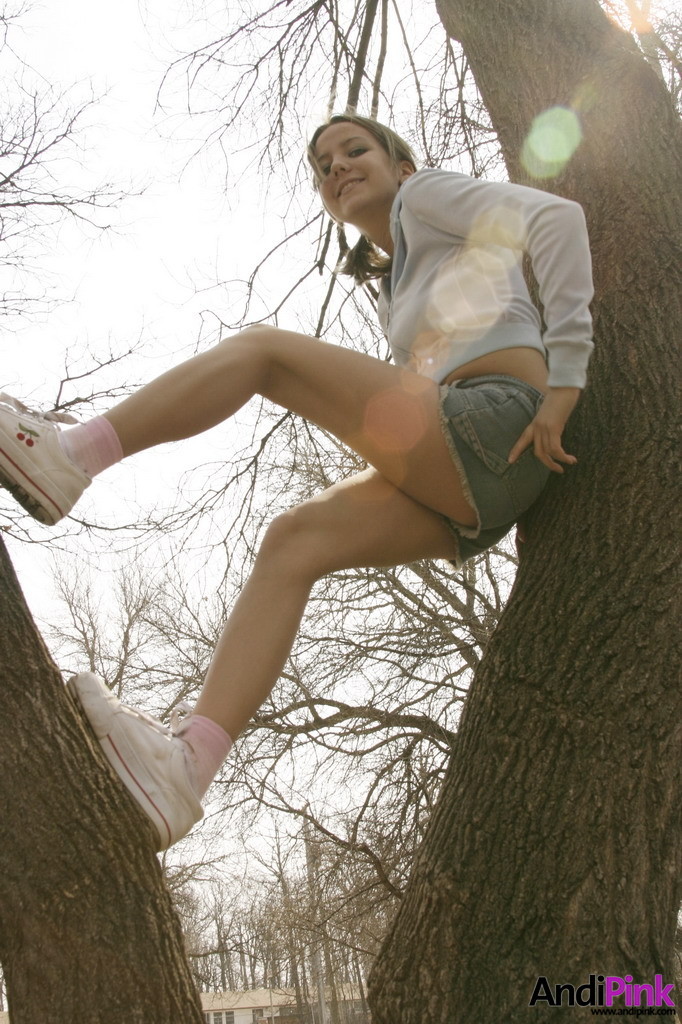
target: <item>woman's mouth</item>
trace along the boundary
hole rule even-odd
[[[337,194],[337,199],[343,195],[357,184],[363,180],[361,179],[354,179],[345,182],[340,188]]]

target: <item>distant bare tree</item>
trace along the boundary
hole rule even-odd
[[[0,63],[5,84],[0,95],[0,261],[0,316],[25,316],[50,296],[44,273],[38,278],[34,271],[35,256],[44,253],[47,235],[66,218],[73,218],[100,229],[107,226],[102,212],[120,200],[122,192],[103,182],[93,189],[75,187],[66,183],[58,165],[68,159],[79,161],[82,128],[96,102],[94,98],[74,106],[67,95],[59,93],[24,63],[12,44],[11,29],[23,14],[24,6],[5,4],[0,13]]]

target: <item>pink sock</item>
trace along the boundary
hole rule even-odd
[[[219,768],[227,756],[233,744],[231,737],[214,721],[203,716],[191,714],[184,720],[175,734],[189,745],[191,753],[188,762],[190,782],[198,797],[201,800],[212,782]]]
[[[70,460],[91,478],[122,459],[123,453],[118,436],[110,422],[104,417],[96,417],[88,422],[60,432],[58,437],[61,448]]]

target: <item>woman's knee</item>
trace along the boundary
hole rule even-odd
[[[239,365],[249,365],[257,374],[255,387],[262,393],[266,390],[270,372],[274,364],[274,358],[281,343],[279,336],[286,333],[275,327],[260,324],[248,327],[234,334],[223,337],[213,350],[219,365],[232,366],[236,360]]]
[[[258,562],[282,572],[302,576],[314,580],[325,574],[325,553],[328,546],[334,540],[325,536],[324,526],[314,503],[305,502],[274,518],[269,525],[258,553]]]
[[[218,347],[232,348],[237,347],[242,347],[253,352],[269,349],[277,343],[278,337],[287,333],[279,328],[264,324],[253,324],[233,334],[224,336],[218,343]]]

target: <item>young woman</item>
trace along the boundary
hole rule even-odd
[[[290,331],[259,324],[222,341],[216,347],[165,374],[102,416],[66,431],[8,398],[0,408],[0,479],[31,514],[52,524],[68,513],[93,476],[117,460],[158,444],[195,435],[228,418],[256,393],[316,423],[353,448],[371,467],[275,519],[268,529],[250,577],[227,621],[195,708],[175,732],[119,703],[98,677],[85,672],[69,682],[116,772],[158,829],[160,850],[181,838],[202,815],[200,801],[233,742],[272,689],[286,661],[314,582],[328,573],[354,567],[391,566],[425,558],[445,558],[460,563],[498,541],[539,494],[549,474],[577,461],[562,447],[562,432],[584,385],[591,344],[591,270],[584,219],[580,206],[538,190],[432,169],[417,170],[411,149],[395,133],[371,120],[343,114],[317,129],[307,150],[322,201],[334,220],[355,226],[362,234],[345,267],[358,281],[380,277],[379,316],[392,349],[394,365]],[[528,294],[521,269],[524,252],[530,255],[544,310],[545,330]]]

